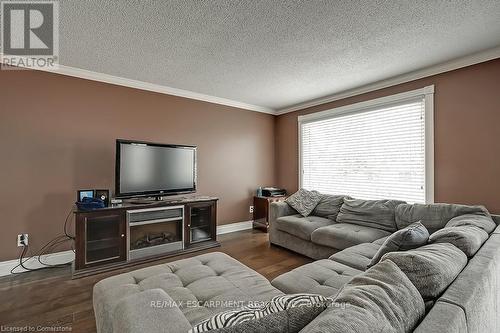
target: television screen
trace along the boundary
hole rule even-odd
[[[146,195],[154,196],[184,193],[193,193],[196,189],[196,147],[192,146],[186,146],[117,140],[116,149],[116,197],[148,196]]]

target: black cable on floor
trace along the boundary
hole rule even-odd
[[[63,238],[55,242],[50,246],[46,247],[45,251],[43,248],[39,251],[37,258],[39,263],[45,266],[50,267],[64,267],[73,262],[73,260],[69,262],[65,263],[57,264],[49,264],[42,262],[41,257],[44,255],[51,254],[52,250],[56,248],[56,246],[64,243],[68,241],[72,241],[74,240],[70,238],[66,238],[64,235],[65,238]]]
[[[69,218],[73,212],[73,206],[66,217],[64,224],[63,230],[63,234],[57,236],[48,242],[34,255],[32,254],[31,250],[28,245],[23,245],[23,249],[19,257],[19,264],[12,268],[10,272],[12,274],[19,274],[25,272],[15,272],[16,269],[20,267],[27,271],[36,271],[46,269],[55,268],[59,268],[67,266],[72,264],[73,260],[65,263],[57,264],[49,264],[45,263],[41,260],[41,256],[48,254],[59,245],[68,241],[72,241],[71,247],[73,252],[75,252],[73,244],[75,237],[71,235],[67,232],[67,226]],[[24,265],[31,259],[35,259],[36,258],[40,264],[45,267],[33,268],[29,268]],[[29,249],[31,255],[27,258],[24,258]]]

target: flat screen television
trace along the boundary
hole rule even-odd
[[[116,144],[115,197],[126,198],[145,196],[156,197],[170,195],[196,192],[196,146],[165,144],[135,141],[117,139]]]

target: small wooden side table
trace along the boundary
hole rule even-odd
[[[270,203],[278,201],[284,201],[286,198],[286,196],[267,197],[259,196],[254,196],[254,200],[253,227],[255,229],[260,229],[267,232],[269,227],[269,209]]]

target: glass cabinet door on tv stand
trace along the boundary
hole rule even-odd
[[[186,205],[187,210],[186,223],[186,230],[185,234],[186,246],[194,245],[209,240],[216,240],[216,211],[214,202],[199,202],[197,203],[193,203]]]
[[[81,267],[88,267],[112,262],[123,261],[126,259],[125,243],[125,235],[124,220],[122,214],[116,214],[112,213],[102,214],[96,212],[86,214],[78,227],[83,228],[83,232],[84,238],[79,250],[83,251],[84,255],[80,263],[76,263]]]

